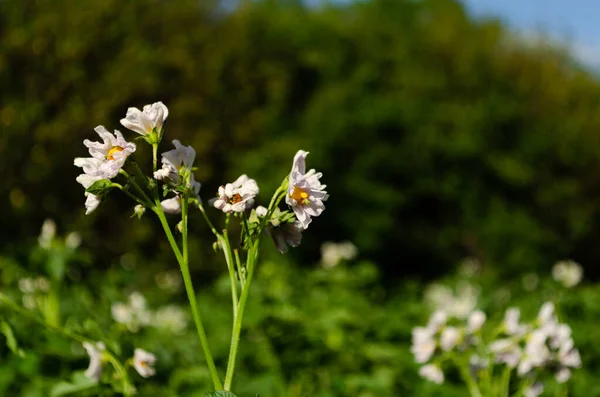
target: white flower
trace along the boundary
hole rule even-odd
[[[248,178],[246,174],[242,175],[235,181],[219,187],[217,199],[213,203],[214,207],[226,213],[237,212],[242,212],[252,207],[254,203],[254,198],[259,192],[258,186],[255,180]]]
[[[327,268],[331,268],[335,266],[343,260],[351,260],[355,258],[357,254],[357,249],[355,245],[348,241],[340,243],[328,242],[323,243],[321,247],[321,260],[323,267]]]
[[[456,346],[459,341],[461,334],[458,328],[450,326],[446,326],[443,330],[441,334],[440,341],[440,345],[443,351],[450,351]]]
[[[141,376],[145,378],[155,375],[155,370],[153,367],[156,361],[155,355],[137,347],[134,352],[134,356],[133,360],[134,362],[134,367]]]
[[[140,327],[146,326],[150,324],[152,317],[150,312],[147,308],[145,298],[139,292],[134,292],[130,295],[127,303],[118,302],[113,304],[111,308],[111,314],[114,320],[126,326],[129,331],[134,333],[139,331]]]
[[[137,108],[133,107],[128,108],[125,118],[121,119],[120,122],[123,126],[143,136],[151,134],[155,130],[160,133],[164,123],[169,114],[168,109],[162,102],[157,102],[150,105],[143,106],[143,111],[141,111]]]
[[[442,310],[436,310],[430,317],[427,327],[429,329],[433,332],[437,332],[440,328],[446,324],[448,317],[448,315]]]
[[[181,197],[179,196],[174,196],[174,197],[161,201],[161,206],[164,212],[170,214],[176,214],[181,212],[182,205],[181,204]]]
[[[428,380],[441,385],[444,381],[444,375],[439,366],[433,364],[429,364],[419,368],[419,375]]]
[[[486,316],[484,312],[480,310],[476,310],[469,315],[467,322],[467,331],[470,333],[474,333],[479,331],[485,322],[486,320]]]
[[[499,363],[503,363],[507,364],[511,368],[515,368],[518,364],[521,359],[522,355],[521,349],[517,343],[513,340],[509,339],[500,339],[495,341],[490,344],[489,349],[494,354],[494,358],[495,362]]]
[[[562,367],[556,372],[555,376],[555,380],[556,379],[558,383],[563,383],[567,382],[570,378],[571,376],[571,372],[568,368],[564,367]]]
[[[415,327],[412,331],[412,342],[411,351],[414,356],[417,363],[425,363],[430,359],[434,352],[436,347],[436,343],[433,338],[434,334],[429,328],[421,327]]]
[[[324,202],[329,198],[325,190],[326,186],[321,184],[319,180],[323,175],[312,169],[306,173],[305,168],[305,158],[309,153],[300,149],[294,157],[292,169],[289,178],[289,182],[288,191],[286,197],[286,203],[291,206],[297,218],[305,230],[311,222],[313,217],[319,216],[325,209]]]
[[[185,146],[181,144],[179,140],[173,140],[172,142],[175,148],[162,154],[162,169],[154,173],[155,179],[160,180],[168,179],[173,185],[178,186],[181,181],[180,177],[185,175],[190,172],[193,166],[196,154],[195,150],[190,146]]]
[[[536,397],[540,396],[543,392],[544,388],[543,384],[539,382],[536,382],[532,385],[525,389],[523,393],[524,397]]]
[[[87,352],[90,358],[90,363],[88,368],[85,372],[85,376],[94,381],[99,382],[102,373],[103,363],[103,353],[105,349],[105,345],[101,342],[98,342],[94,345],[88,342],[83,342],[83,346]]]
[[[503,323],[504,331],[507,335],[512,336],[520,336],[524,335],[527,331],[527,327],[519,323],[520,315],[520,310],[517,308],[510,308],[506,311]]]
[[[188,317],[186,312],[181,307],[174,305],[167,305],[157,310],[154,314],[152,323],[154,327],[162,329],[175,334],[182,334],[185,330],[188,324]]]
[[[82,143],[89,148],[89,152],[92,158],[102,161],[100,169],[104,174],[104,178],[110,179],[117,175],[119,171],[125,162],[128,156],[135,152],[136,148],[136,144],[127,142],[119,131],[115,130],[115,135],[111,134],[104,126],[98,126],[94,129],[102,139],[103,143],[97,142],[93,142],[87,139]]]
[[[549,329],[549,331],[555,328],[558,324],[558,320],[556,317],[554,304],[551,302],[545,302],[540,309],[538,316],[538,320],[540,327]]]
[[[66,236],[65,240],[65,244],[67,248],[74,250],[80,246],[81,242],[81,237],[79,233],[75,232],[71,232]]]
[[[553,279],[559,282],[565,286],[565,287],[570,288],[575,286],[581,282],[583,275],[583,270],[581,266],[576,261],[569,260],[557,262],[553,267],[552,272]]]
[[[86,198],[85,204],[86,210],[86,215],[88,215],[94,211],[99,205],[102,199],[98,196],[90,193],[85,192]]]
[[[458,287],[456,295],[450,287],[434,283],[427,287],[425,294],[425,298],[434,308],[445,311],[448,315],[462,319],[466,318],[474,310],[477,305],[479,290],[469,283],[461,283]]]
[[[518,374],[522,376],[531,371],[533,368],[541,366],[550,358],[550,352],[546,344],[547,334],[540,329],[538,329],[531,332],[528,337],[526,343],[523,356],[518,366],[517,370]]]
[[[56,234],[56,223],[51,219],[46,219],[43,224],[41,230],[40,234],[38,238],[38,242],[39,246],[46,249],[50,248],[52,241]]]

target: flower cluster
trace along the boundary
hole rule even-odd
[[[520,311],[516,308],[507,309],[502,326],[503,336],[490,344],[489,349],[493,356],[495,362],[505,364],[512,368],[516,368],[518,375],[522,377],[534,378],[545,370],[551,371],[559,383],[565,383],[571,376],[571,369],[581,367],[581,361],[580,354],[574,346],[574,342],[571,336],[571,329],[567,324],[559,323],[555,312],[554,305],[550,302],[546,302],[542,306],[535,322],[528,324],[519,323]]]
[[[324,202],[329,198],[325,190],[326,186],[321,184],[319,180],[323,175],[312,169],[306,173],[305,161],[308,152],[299,149],[294,158],[291,171],[287,179],[287,185],[284,193],[286,202],[292,211],[282,211],[275,206],[271,212],[265,207],[259,206],[252,210],[256,195],[260,192],[256,181],[244,174],[231,183],[219,187],[217,197],[209,202],[215,207],[227,214],[242,214],[251,210],[249,227],[254,230],[268,218],[265,233],[271,236],[277,249],[282,253],[287,252],[288,247],[296,247],[301,243],[303,230],[307,229],[313,217],[319,216],[325,209]]]
[[[119,323],[125,325],[130,332],[138,332],[141,327],[144,327],[150,324],[152,316],[151,312],[147,309],[146,298],[138,292],[134,292],[129,295],[128,303],[118,302],[113,304],[111,308],[111,313],[114,320]]]
[[[169,305],[159,308],[155,311],[150,310],[147,305],[146,300],[139,292],[133,292],[129,297],[127,303],[121,302],[114,303],[111,308],[111,313],[114,320],[123,325],[132,333],[136,333],[142,328],[148,326],[153,326],[172,333],[179,334],[183,332],[187,326],[188,320],[186,313],[179,307],[175,305]]]
[[[521,382],[524,397],[537,397],[544,391],[544,374],[552,374],[558,383],[563,383],[571,378],[571,369],[581,367],[580,355],[574,344],[569,325],[558,322],[553,303],[547,302],[542,305],[536,320],[531,323],[521,323],[520,318],[520,311],[517,307],[508,309],[500,326],[496,328],[494,340],[486,344],[482,330],[487,315],[479,310],[472,311],[465,319],[459,321],[441,310],[433,312],[426,327],[417,327],[413,329],[411,350],[417,363],[423,365],[419,371],[421,376],[435,383],[444,383],[444,375],[442,365],[449,362],[458,366],[467,365],[468,369],[460,371],[467,384],[476,384],[481,379],[488,379],[494,372],[494,367],[503,367],[508,374],[514,371]],[[509,378],[504,378],[505,388],[509,387]]]
[[[443,383],[444,376],[441,366],[445,354],[454,350],[463,352],[480,341],[480,331],[486,320],[486,315],[480,310],[471,311],[466,320],[448,316],[446,312],[439,310],[432,314],[426,327],[417,327],[413,329],[411,350],[417,363],[424,364],[418,372],[425,378],[436,383]]]
[[[428,304],[432,306],[434,310],[442,310],[452,317],[465,318],[476,308],[480,292],[477,287],[467,282],[461,282],[457,287],[455,293],[450,287],[437,283],[433,283],[426,288],[425,295],[425,299]]]

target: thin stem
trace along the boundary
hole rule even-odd
[[[499,397],[509,397],[510,385],[511,372],[511,368],[507,366],[504,370],[502,375],[501,386],[500,390]]]
[[[254,271],[254,266],[258,257],[258,252],[260,244],[260,238],[251,247],[248,253],[246,268],[247,270],[247,279],[243,286],[241,296],[238,307],[238,314],[235,320],[234,327],[232,333],[232,337],[225,381],[225,390],[230,391],[235,369],[235,365],[239,344],[240,335],[242,326],[244,311],[248,297],[252,278]]]
[[[153,175],[157,170],[157,159],[158,145],[159,144],[156,143],[152,144],[153,152]]]
[[[198,202],[198,207],[211,231],[217,238],[218,239],[220,238],[220,234],[217,231],[208,217],[202,204]]]
[[[112,186],[117,188],[127,195],[127,196],[131,198],[139,204],[147,207],[148,203],[146,203],[136,196],[135,195],[131,193],[121,185],[117,183],[112,183]]]
[[[462,378],[466,384],[472,397],[482,397],[481,392],[477,384],[469,372],[468,366],[463,365],[464,363],[457,361],[456,363]]]
[[[236,263],[237,273],[238,271],[238,276],[242,285],[242,287],[246,280],[244,275],[242,271],[241,260],[240,262],[239,251],[238,249],[233,249]]]
[[[188,213],[188,203],[186,198],[182,198],[182,240],[183,254],[181,257],[180,265],[189,302],[191,307],[194,320],[202,347],[212,379],[215,390],[221,390],[222,386],[209,346],[205,330],[199,313],[197,301],[190,274],[188,260],[188,237],[187,233]],[[162,208],[158,210],[162,215]]]
[[[235,278],[235,266],[230,243],[229,240],[227,230],[224,230],[222,240],[223,250],[229,273],[230,277],[233,309],[233,318],[234,324],[238,313],[238,307],[237,284]]]
[[[146,205],[150,207],[152,206],[152,201],[146,193],[137,183],[134,178],[129,175],[125,170],[121,169],[118,172],[126,177],[128,182],[138,191],[144,200],[146,200]]]

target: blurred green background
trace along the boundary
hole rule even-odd
[[[3,288],[15,288],[18,278],[47,272],[43,259],[33,254],[42,221],[54,218],[61,234],[74,230],[82,235],[82,252],[67,261],[66,276],[61,287],[64,310],[80,320],[85,312],[110,320],[110,302],[124,300],[133,288],[155,297],[154,305],[183,300],[182,292],[156,297],[155,275],[177,267],[155,218],[129,219],[134,205],[116,193],[95,212],[86,217],[73,158],[87,155],[82,140],[93,139],[96,124],[124,131],[118,122],[129,106],[141,107],[161,99],[170,109],[163,148],[174,138],[196,149],[197,180],[202,183],[201,196],[207,201],[221,184],[245,173],[258,181],[263,205],[291,167],[291,159],[299,148],[309,151],[308,166],[323,172],[330,196],[325,213],[311,224],[301,247],[282,258],[267,242],[262,280],[257,283],[246,336],[256,344],[242,353],[240,391],[265,396],[354,396],[451,395],[451,386],[441,389],[420,380],[407,348],[411,328],[424,320],[421,291],[426,281],[454,274],[456,264],[466,257],[477,258],[483,265],[481,284],[492,290],[518,285],[523,275],[536,272],[545,277],[554,262],[569,257],[583,264],[588,282],[597,280],[600,246],[600,81],[561,47],[526,43],[496,20],[476,20],[455,0],[373,0],[309,7],[293,0],[243,1],[225,6],[216,0],[139,1],[11,0],[0,3],[0,250]],[[43,396],[49,384],[75,368],[85,368],[85,357],[43,332],[25,343],[36,349],[54,341],[49,350],[24,360],[4,351],[0,388],[6,396]],[[197,285],[206,287],[204,310],[215,315],[213,335],[230,326],[227,314],[227,293],[220,278],[225,268],[211,247],[211,234],[197,215],[192,221],[192,269]],[[197,395],[181,386],[194,376],[207,381],[200,357],[164,337],[165,345],[151,346],[168,364],[153,385],[179,382],[172,395]],[[328,272],[318,266],[322,242],[350,240],[358,247],[360,261]],[[578,300],[600,298],[592,286],[572,298],[571,309],[585,305]],[[574,388],[590,395],[594,368]],[[573,320],[585,324],[600,308],[574,313]],[[58,360],[63,346],[74,358],[69,363]],[[215,353],[219,361],[226,357],[227,340],[222,341],[223,351]],[[9,316],[17,330],[28,323]],[[28,392],[18,381],[33,380]],[[183,341],[196,346],[192,333]]]

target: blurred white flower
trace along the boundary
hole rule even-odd
[[[38,238],[38,242],[39,246],[46,249],[50,248],[52,241],[56,234],[56,223],[51,219],[46,219],[43,224],[41,230],[40,234]]]
[[[186,330],[188,323],[188,317],[186,312],[181,307],[174,305],[168,305],[158,309],[153,315],[152,325],[157,328],[176,334],[181,334]]]
[[[351,261],[357,256],[358,251],[355,245],[349,241],[345,241],[340,243],[330,242],[326,242],[321,245],[321,263],[324,268],[331,268],[339,264],[342,260]]]
[[[30,278],[21,278],[18,282],[18,286],[19,290],[23,293],[32,293],[36,291],[36,286],[34,280]]]
[[[87,352],[90,358],[90,363],[88,368],[85,372],[85,376],[94,381],[99,382],[102,373],[103,365],[103,353],[105,350],[105,346],[102,342],[98,342],[94,344],[87,342],[83,342],[83,346]]]
[[[535,382],[533,385],[526,388],[523,393],[524,397],[536,397],[540,396],[543,392],[544,388],[543,384],[539,382]]]
[[[77,232],[72,232],[67,235],[65,239],[65,243],[66,247],[72,250],[76,249],[80,246],[81,242],[81,237],[79,233]]]
[[[531,332],[527,337],[523,355],[517,369],[518,374],[522,376],[528,373],[535,367],[542,366],[550,357],[550,351],[546,345],[547,335],[544,331],[538,329]]]
[[[162,131],[163,125],[169,114],[168,109],[162,102],[157,102],[150,105],[144,105],[142,112],[138,108],[132,107],[128,108],[125,118],[121,119],[120,122],[123,126],[143,136],[151,134],[155,130],[160,134]]]
[[[515,368],[518,364],[521,359],[522,355],[522,351],[518,344],[515,340],[507,339],[500,339],[493,342],[489,345],[489,350],[493,353],[494,357],[494,361],[497,363],[503,363],[507,364],[511,368]]]
[[[553,266],[552,271],[552,275],[554,280],[562,284],[567,288],[571,288],[575,286],[580,283],[583,277],[583,269],[580,264],[574,261],[570,260],[566,260],[558,262]]]
[[[479,331],[482,327],[486,320],[486,315],[483,311],[479,310],[474,310],[469,316],[467,322],[467,331],[472,334]]]
[[[467,257],[460,263],[458,269],[458,273],[466,277],[473,277],[479,273],[480,273],[482,267],[481,263],[478,258],[472,257]]]
[[[527,326],[523,325],[519,323],[520,315],[520,310],[517,308],[509,308],[505,313],[503,324],[504,331],[507,335],[512,336],[520,336],[524,335],[527,331]]]
[[[115,321],[126,326],[129,331],[134,333],[139,331],[140,328],[149,325],[152,319],[152,313],[147,309],[145,297],[138,292],[134,292],[130,295],[127,303],[118,302],[113,304],[111,307],[111,315]]]
[[[168,214],[176,214],[181,213],[182,206],[181,201],[182,200],[180,196],[174,196],[174,197],[167,199],[161,201],[161,206],[164,212]]]
[[[323,173],[317,173],[313,168],[306,173],[305,159],[309,153],[300,149],[295,155],[291,172],[289,176],[289,180],[288,191],[286,197],[286,203],[291,206],[297,218],[305,230],[313,220],[310,218],[318,216],[324,211],[325,207],[324,202],[329,198],[325,190],[326,186],[321,184],[320,179]]]
[[[134,357],[133,359],[134,367],[139,374],[145,378],[155,375],[155,371],[154,366],[156,362],[156,358],[155,355],[137,347],[134,351]]]
[[[424,363],[428,361],[432,356],[434,352],[436,347],[436,343],[434,339],[434,333],[431,329],[423,327],[415,327],[412,331],[412,340],[411,351],[414,356],[417,363]]]
[[[420,376],[430,381],[441,385],[444,381],[444,375],[440,367],[434,364],[429,364],[420,368],[419,371]]]
[[[182,283],[182,278],[180,272],[176,271],[164,271],[166,272],[156,273],[155,280],[156,284],[160,289],[170,291],[168,292],[173,292],[177,291],[180,287]]]
[[[260,192],[256,181],[244,174],[239,177],[233,182],[219,187],[217,199],[213,203],[214,207],[226,213],[237,212],[243,212],[251,208],[254,203],[254,197]]]
[[[475,309],[477,305],[479,294],[479,289],[468,283],[459,283],[456,294],[449,287],[436,283],[432,283],[427,288],[425,292],[425,299],[433,308],[442,310],[452,317],[456,317],[462,319],[467,318]]]
[[[461,336],[461,334],[458,328],[451,326],[446,326],[442,331],[440,339],[440,345],[443,351],[449,351],[453,349],[458,343]]]

